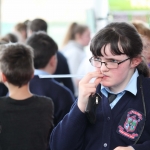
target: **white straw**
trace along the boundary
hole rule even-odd
[[[58,75],[39,75],[39,78],[73,78],[82,77],[86,75],[82,75],[70,74],[60,74]]]

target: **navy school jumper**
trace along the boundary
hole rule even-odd
[[[112,111],[109,105],[108,100],[103,94],[102,97],[102,101],[98,106],[96,111],[96,115],[97,119],[95,124],[93,125],[89,123],[85,114],[81,112],[75,102],[70,111],[58,125],[53,130],[51,135],[50,144],[51,150],[112,150],[118,146],[127,146],[131,145],[136,150],[150,150],[150,78],[145,78],[142,76],[142,82],[144,95],[147,114],[146,118],[145,127],[143,132],[139,140],[136,145],[133,145],[134,141],[127,137],[122,134],[117,133],[118,128],[119,130],[120,121],[125,111],[130,108],[136,112],[144,113],[140,87],[139,82],[139,78],[138,76],[137,89],[137,94],[135,97],[131,92],[126,92],[120,100],[114,107]],[[123,126],[128,118],[125,114],[125,117],[122,122]],[[97,90],[101,95],[99,86],[98,85]],[[131,134],[135,132],[128,132],[124,129],[125,132]],[[136,124],[136,128],[140,124]],[[133,118],[135,115],[132,114]],[[125,128],[125,126],[122,127]],[[137,134],[132,134],[135,135]]]
[[[64,55],[60,52],[58,50],[57,55],[57,60],[58,58],[57,66],[56,70],[54,74],[70,74],[69,66],[68,65],[67,60]],[[74,95],[74,90],[73,83],[71,78],[56,78],[54,79],[60,83],[63,83],[65,86],[71,90]]]
[[[0,83],[0,97],[5,96],[8,94],[8,88],[2,83]]]
[[[44,96],[52,98],[54,105],[54,125],[56,126],[58,122],[60,122],[63,118],[69,111],[74,101],[74,96],[70,90],[66,87],[60,84],[56,81],[54,79],[46,78],[41,78],[41,79],[36,75],[31,79],[30,84],[30,91],[35,94],[42,96]]]

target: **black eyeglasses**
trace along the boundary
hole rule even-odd
[[[101,64],[104,63],[107,68],[110,69],[114,69],[118,68],[119,64],[120,64],[130,59],[131,58],[128,58],[120,62],[119,62],[115,60],[104,62],[102,62],[99,58],[91,57],[89,60],[92,66],[99,68],[103,65]]]

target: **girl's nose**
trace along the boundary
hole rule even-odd
[[[105,72],[109,71],[109,70],[106,65],[106,63],[102,63],[101,66],[100,70],[102,71],[100,72]]]

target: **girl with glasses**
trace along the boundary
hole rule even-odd
[[[149,91],[150,87],[149,70],[147,65],[142,58],[142,42],[140,37],[135,29],[132,25],[122,22],[115,22],[109,24],[98,32],[92,40],[91,42],[90,49],[93,55],[90,60],[91,64],[96,68],[96,71],[87,74],[79,83],[79,95],[77,100],[70,111],[52,132],[50,144],[52,150],[124,150],[149,150],[150,144],[150,119],[149,121],[150,113],[150,93]],[[94,114],[90,115],[87,113],[87,109],[90,103],[95,98],[93,105]],[[96,78],[93,83],[89,82],[92,78]],[[110,95],[115,95],[113,99],[110,99]],[[93,122],[90,121],[94,118]]]

